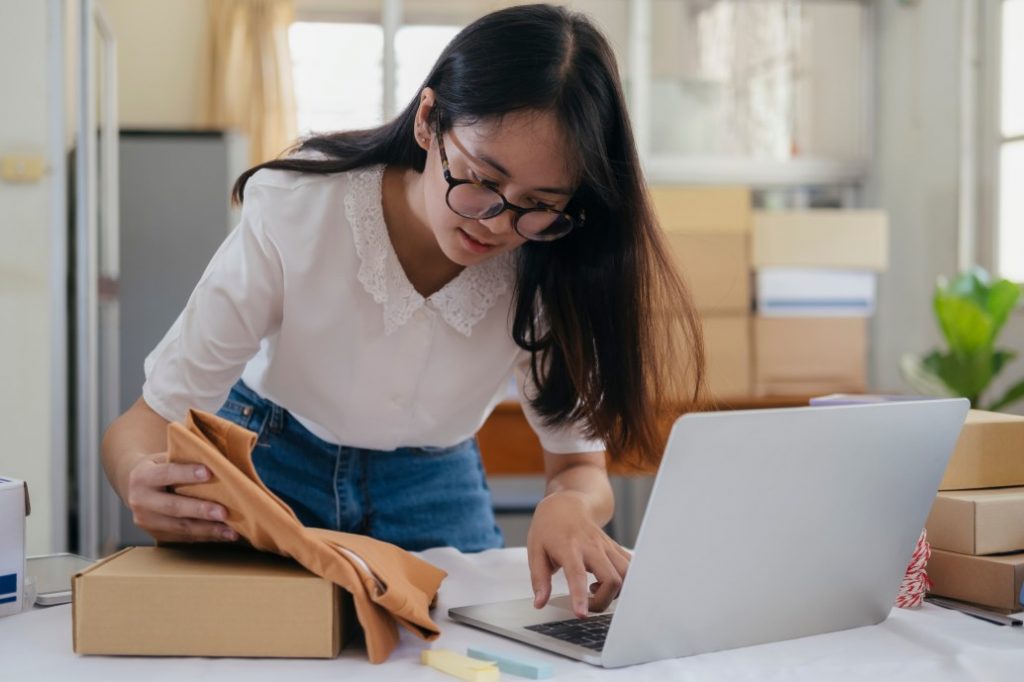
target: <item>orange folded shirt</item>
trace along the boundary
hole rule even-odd
[[[357,617],[364,631],[369,660],[373,663],[384,662],[398,643],[398,623],[427,641],[436,639],[441,631],[429,616],[429,610],[446,572],[394,545],[365,536],[303,526],[292,510],[262,483],[252,463],[251,454],[257,438],[255,434],[231,422],[205,412],[190,409],[184,424],[171,423],[168,428],[168,455],[171,462],[195,462],[206,466],[212,474],[209,480],[201,483],[173,486],[176,493],[220,503],[227,511],[226,523],[256,548],[292,558],[312,572],[336,584],[352,594]]]

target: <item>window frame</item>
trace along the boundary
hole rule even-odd
[[[650,109],[652,0],[623,0],[629,3],[629,25],[626,52],[619,58],[628,61],[622,75],[628,82],[628,105],[640,157],[648,180],[653,183],[690,184],[744,184],[756,189],[804,189],[812,187],[837,187],[845,193],[844,205],[858,205],[873,162],[876,131],[874,119],[877,76],[875,47],[877,12],[871,0],[824,0],[856,3],[863,5],[864,67],[863,115],[865,128],[863,159],[854,161],[822,157],[775,160],[659,156],[652,153]],[[456,6],[450,11],[407,5],[401,0],[295,0],[295,21],[379,23],[384,27],[384,77],[383,120],[389,120],[398,113],[395,97],[396,74],[395,36],[401,25],[464,23],[482,13],[517,4],[514,0],[491,0],[472,4],[472,9],[462,13]],[[568,5],[580,10],[583,2],[569,0]]]
[[[1005,0],[990,3],[986,2],[980,3],[981,21],[980,37],[983,48],[979,56],[981,73],[979,134],[981,138],[978,183],[980,197],[978,239],[978,264],[997,276],[1003,276],[999,271],[1000,254],[999,235],[1001,228],[999,223],[1001,194],[1000,158],[1003,145],[1024,141],[1024,134],[1006,135],[1002,130],[1002,17]],[[1024,301],[1020,309],[1024,311]]]

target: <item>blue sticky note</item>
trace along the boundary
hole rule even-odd
[[[543,679],[550,678],[553,674],[553,667],[549,664],[536,662],[489,650],[470,647],[467,652],[468,656],[475,659],[495,662],[500,671],[508,674],[531,679]]]

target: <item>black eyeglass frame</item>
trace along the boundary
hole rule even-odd
[[[514,231],[528,241],[541,242],[550,242],[566,236],[585,223],[586,218],[585,211],[581,209],[577,217],[567,211],[546,207],[523,208],[513,204],[496,188],[474,180],[457,178],[452,175],[443,141],[439,115],[435,122],[435,127],[444,179],[448,185],[445,197],[446,203],[451,210],[462,217],[480,220],[490,219],[509,209],[513,212],[512,226]],[[451,205],[450,196],[455,187],[471,184],[494,194],[502,200],[502,207],[488,215],[465,215]],[[553,236],[531,235],[520,231],[518,227],[519,218],[526,213],[543,212],[556,214],[552,224],[560,217],[568,222],[568,229]]]

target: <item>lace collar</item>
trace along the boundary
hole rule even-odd
[[[417,292],[405,274],[390,240],[384,220],[381,202],[384,165],[377,165],[351,171],[345,199],[345,211],[353,233],[356,251],[360,264],[357,277],[364,288],[383,308],[385,332],[388,336],[406,323],[413,315],[429,303],[451,327],[468,337],[474,325],[479,322],[511,286],[514,276],[514,259],[512,253],[504,253],[465,269],[438,291],[426,298]]]

